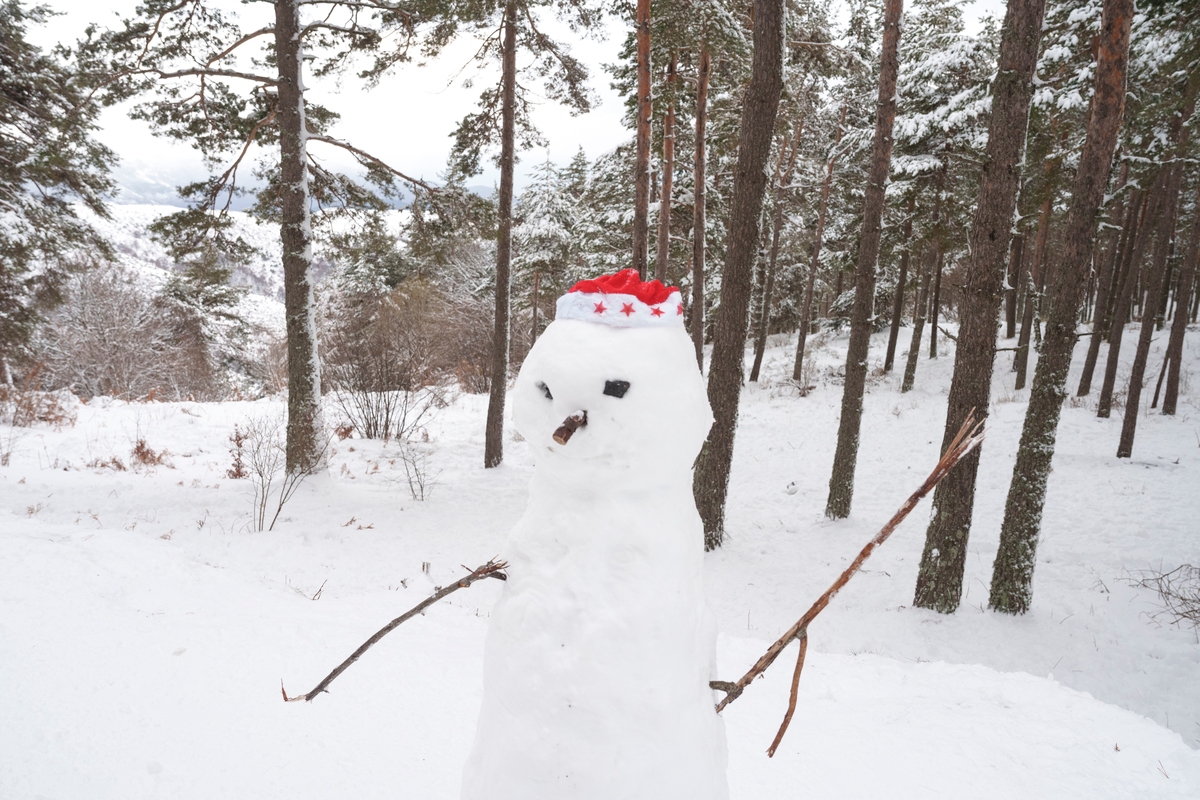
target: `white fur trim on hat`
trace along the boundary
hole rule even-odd
[[[641,327],[683,324],[683,307],[679,290],[673,290],[663,303],[649,305],[630,294],[573,291],[563,295],[557,301],[556,319],[573,319],[597,322],[615,327]]]

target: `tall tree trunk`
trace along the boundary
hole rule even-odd
[[[637,0],[636,14],[637,92],[637,106],[635,160],[635,198],[632,237],[632,268],[637,269],[642,281],[647,279],[649,232],[648,211],[651,191],[650,168],[650,131],[652,108],[651,97],[650,32],[650,0]]]
[[[901,320],[905,287],[909,265],[912,230],[912,221],[915,210],[915,195],[910,197],[905,220],[902,230],[902,246],[898,278],[893,300],[893,309],[888,344],[883,368],[884,372],[890,372],[893,367],[896,347]]]
[[[281,229],[288,363],[288,412],[286,432],[286,471],[291,475],[311,473],[321,465],[321,393],[312,268],[312,236],[306,141],[307,134],[304,103],[303,56],[300,34],[299,7],[297,0],[278,0],[275,4],[275,36],[279,82],[278,89],[281,166]]]
[[[929,357],[935,360],[938,356],[937,337],[941,303],[940,296],[943,268],[944,250],[941,245],[941,230],[935,227],[934,236],[938,243],[938,255],[934,268],[930,314],[930,348]],[[946,174],[946,167],[943,163],[937,184],[938,201],[940,205]]]
[[[516,0],[509,0],[505,7],[501,89],[502,117],[495,302],[495,315],[492,346],[491,383],[485,433],[485,469],[499,466],[503,458],[504,415],[509,362],[510,322],[510,275],[512,236],[512,215],[515,149],[515,104],[517,9]]]
[[[934,270],[938,269],[941,260],[940,237],[934,237],[929,244],[929,263],[923,270],[918,303],[913,325],[913,331],[906,359],[906,365],[901,387],[901,394],[912,390],[921,349],[922,338],[928,312],[930,296],[930,287]],[[935,216],[940,206],[935,205]]]
[[[993,83],[989,134],[979,195],[970,236],[970,257],[959,300],[960,328],[942,448],[943,452],[971,412],[987,419],[996,343],[996,322],[1026,140],[1033,77],[1041,33],[1045,0],[1009,0],[1002,28],[998,71]],[[938,485],[919,570],[914,604],[951,614],[959,605],[980,453],[978,446]]]
[[[1121,224],[1121,228],[1112,243],[1097,281],[1097,291],[1092,330],[1076,396],[1089,395],[1101,341],[1108,338],[1112,326],[1113,309],[1120,284],[1120,276],[1131,247],[1133,232],[1139,210],[1141,194],[1137,189],[1131,193],[1128,209],[1124,209],[1124,200],[1118,201],[1112,220]],[[1123,186],[1127,178],[1128,165],[1124,163],[1118,184]]]
[[[1181,158],[1186,151],[1190,129],[1182,128],[1173,138],[1176,142],[1174,162],[1163,167],[1166,176],[1164,210],[1160,218],[1152,261],[1145,287],[1141,328],[1132,368],[1120,438],[1116,454],[1118,458],[1131,458],[1140,406],[1140,396],[1152,338],[1157,326],[1157,315],[1164,286],[1164,277],[1174,232],[1182,172]],[[1196,89],[1200,87],[1200,81],[1193,72],[1190,89],[1185,95],[1185,104],[1180,115],[1175,117],[1181,127],[1189,119],[1195,107]]]
[[[1062,404],[1067,394],[1067,378],[1076,338],[1077,321],[1092,260],[1098,212],[1102,203],[1123,114],[1131,22],[1134,10],[1133,0],[1105,0],[1100,31],[1092,103],[1087,133],[1073,185],[1064,238],[1064,252],[1053,279],[1049,312],[1007,500],[998,553],[995,559],[989,601],[990,608],[1012,614],[1024,613],[1030,606],[1038,537]]]
[[[1038,311],[1046,283],[1046,273],[1045,254],[1051,222],[1052,200],[1049,187],[1041,208],[1030,274],[1030,282],[1027,289],[1020,334],[1014,365],[1017,374],[1014,388],[1018,390],[1023,389],[1026,384],[1030,345],[1033,338],[1032,333],[1037,330],[1040,321]],[[1048,165],[1047,173],[1051,172]]]
[[[811,260],[803,299],[796,354],[792,377],[794,381],[801,381],[807,334],[812,323],[811,318],[815,280],[818,271],[834,168],[837,159],[840,154],[840,144],[844,131],[844,124],[848,106],[843,104],[840,114],[836,137],[827,164],[813,240]]]
[[[1124,331],[1130,315],[1132,298],[1139,283],[1145,247],[1152,234],[1155,215],[1159,212],[1162,192],[1158,187],[1152,187],[1142,199],[1140,221],[1133,233],[1133,243],[1129,256],[1129,262],[1124,272],[1113,309],[1105,371],[1098,402],[1097,417],[1108,418],[1111,413],[1111,406]]]
[[[784,218],[784,208],[787,188],[790,184],[804,127],[804,116],[798,122],[791,148],[784,167],[784,154],[780,152],[780,162],[777,170],[774,197],[774,208],[772,234],[763,292],[759,309],[755,346],[755,355],[749,380],[754,383],[758,381],[770,326],[771,301],[773,294],[782,227]]]
[[[724,534],[724,515],[744,365],[747,318],[754,264],[759,240],[759,227],[767,179],[766,170],[783,81],[784,0],[753,0],[753,53],[751,78],[744,95],[726,249],[727,257],[721,286],[720,309],[715,328],[708,391],[715,421],[695,466],[694,495],[704,525],[706,550],[722,545]]]
[[[706,41],[701,47],[698,66],[695,120],[695,135],[693,177],[693,276],[691,318],[691,334],[699,367],[703,372],[703,353],[705,309],[704,289],[706,245],[706,142],[707,107],[710,70],[710,56]]]
[[[1014,233],[1010,247],[1010,257],[1006,283],[1008,287],[1004,291],[1005,303],[1006,339],[1013,339],[1016,335],[1017,293],[1023,270],[1024,236],[1020,233]]]
[[[896,86],[899,68],[898,50],[903,2],[899,0],[885,0],[881,63],[872,156],[864,198],[863,220],[855,278],[855,291],[837,442],[825,515],[833,519],[846,518],[851,510],[867,368],[877,264],[882,226],[882,216],[893,146],[893,131],[897,101]]]
[[[659,202],[659,218],[655,278],[665,283],[670,283],[669,267],[671,199],[673,190],[673,176],[675,165],[675,98],[671,93],[663,125],[663,144],[662,187]],[[667,80],[668,86],[673,90],[677,75],[677,60],[673,52],[668,71]]]
[[[538,302],[540,271],[535,270],[533,275],[532,296],[532,302],[531,306],[532,312],[532,322],[530,343],[531,347],[535,344],[538,337],[538,321],[539,313]]]
[[[1180,379],[1180,366],[1184,338],[1189,316],[1189,303],[1200,257],[1200,187],[1198,189],[1189,239],[1176,289],[1174,317],[1167,350],[1169,363],[1162,413],[1166,415],[1175,415]]]

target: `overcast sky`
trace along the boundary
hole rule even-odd
[[[412,64],[401,66],[371,91],[359,91],[357,81],[348,76],[341,87],[329,80],[309,80],[312,96],[343,115],[334,133],[410,174],[435,180],[447,161],[451,133],[462,116],[474,109],[481,88],[490,82],[471,65],[455,79],[455,75],[469,62],[477,44],[465,40],[449,48],[437,61],[422,67]],[[550,100],[537,104],[533,118],[550,144],[548,148],[522,154],[518,170],[518,188],[531,166],[549,156],[556,163],[566,163],[580,145],[591,159],[613,148],[632,134],[621,125],[621,103],[600,64],[615,62],[623,34],[622,23],[610,20],[606,38],[585,40],[566,34],[573,53],[591,67],[591,87],[600,100],[594,111],[576,118]],[[186,145],[152,136],[146,124],[128,119],[128,105],[105,110],[98,137],[121,157],[116,176],[122,190],[115,202],[178,203],[175,186],[204,178],[207,174],[198,156]],[[116,26],[119,15],[132,13],[136,0],[42,0],[61,15],[43,29],[29,32],[36,43],[46,47],[57,41],[74,41],[89,23]],[[981,13],[1003,14],[1003,0],[982,0],[966,11],[972,28]],[[243,17],[268,13],[269,4],[233,5]],[[331,166],[349,166],[338,151],[316,144]],[[492,187],[498,178],[491,164],[473,183]],[[462,87],[462,78],[477,75],[474,89]]]

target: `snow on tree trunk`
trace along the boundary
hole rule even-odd
[[[940,257],[938,244],[939,240],[935,238],[930,244],[929,264],[921,273],[918,297],[914,314],[913,331],[906,360],[906,365],[901,387],[901,394],[911,391],[915,382],[915,377],[929,302],[930,285],[933,271],[936,267]]]
[[[1105,0],[1097,53],[1093,98],[1087,132],[1073,185],[1064,238],[1064,251],[1051,285],[1049,313],[1007,499],[999,548],[994,564],[989,603],[992,609],[1014,614],[1027,612],[1032,599],[1032,584],[1038,538],[1063,400],[1067,394],[1067,376],[1076,339],[1076,328],[1092,260],[1098,213],[1103,200],[1124,108],[1133,0]]]
[[[707,106],[710,71],[710,57],[708,47],[706,43],[702,45],[698,63],[693,174],[693,277],[690,329],[699,367],[703,371],[705,257],[706,253],[706,142]]]
[[[803,362],[807,335],[810,327],[815,281],[819,265],[825,224],[827,219],[828,203],[831,190],[833,173],[844,131],[844,125],[848,107],[844,104],[840,113],[838,126],[834,144],[826,168],[826,174],[823,184],[812,248],[812,256],[803,299],[795,360],[792,379],[801,382],[803,373]]]
[[[673,190],[673,176],[675,165],[675,137],[674,130],[675,116],[674,95],[669,101],[663,124],[663,150],[662,179],[659,208],[657,251],[654,278],[669,284],[670,217],[671,201]],[[669,66],[667,79],[668,85],[673,86],[676,80],[677,61],[673,56]]]
[[[696,463],[693,492],[704,524],[706,550],[722,545],[725,505],[737,420],[738,402],[744,374],[744,356],[752,278],[760,233],[760,220],[767,179],[766,170],[783,81],[784,0],[755,0],[753,6],[753,54],[751,78],[745,92],[739,130],[738,154],[730,208],[726,263],[723,275],[707,393],[714,413],[714,425]]]
[[[650,0],[637,0],[636,14],[637,92],[635,163],[635,198],[632,237],[632,268],[637,269],[642,280],[647,280],[648,240],[648,212],[651,188],[650,173],[650,126],[652,113],[650,63]]]
[[[1110,224],[1120,223],[1123,227],[1114,234],[1098,279],[1092,331],[1077,393],[1080,397],[1089,395],[1101,341],[1109,337],[1113,319],[1113,308],[1119,289],[1121,276],[1128,258],[1140,203],[1141,192],[1133,190],[1127,210],[1123,201],[1118,201],[1110,218]],[[1128,175],[1128,164],[1124,164],[1117,184],[1125,186]]]
[[[894,292],[892,316],[887,349],[883,369],[885,373],[893,370],[895,353],[903,308],[903,301],[910,259],[910,246],[912,234],[912,221],[915,208],[915,196],[910,198],[907,212],[902,231],[902,247],[896,288]]]
[[[837,442],[825,515],[832,519],[846,518],[850,513],[859,440],[873,311],[873,303],[886,187],[890,170],[897,99],[896,88],[899,70],[899,45],[903,0],[885,0],[884,25],[875,130],[868,179],[864,195],[863,218],[855,278],[855,291]]]
[[[1017,288],[1021,279],[1023,269],[1024,239],[1023,234],[1015,233],[1010,246],[1010,256],[1007,279],[1008,287],[1005,291],[1005,314],[1006,328],[1005,339],[1011,339],[1016,337]]]
[[[1022,318],[1022,323],[1014,367],[1016,374],[1014,389],[1019,390],[1026,386],[1030,344],[1035,339],[1033,334],[1040,322],[1038,310],[1046,283],[1046,270],[1045,256],[1051,223],[1053,205],[1051,189],[1047,189],[1047,196],[1043,201],[1039,215],[1038,226]],[[1048,183],[1053,168],[1047,163],[1046,170]]]
[[[312,267],[313,255],[308,178],[303,77],[303,51],[300,37],[299,4],[297,0],[278,0],[275,4],[275,35],[278,75],[279,131],[281,157],[281,231],[288,361],[288,415],[286,431],[286,467],[289,474],[308,473],[318,468],[321,454],[320,417],[320,367],[317,344]]]
[[[1180,367],[1184,337],[1189,316],[1189,304],[1197,270],[1197,263],[1200,258],[1200,189],[1198,189],[1190,235],[1176,290],[1174,315],[1167,352],[1169,363],[1162,411],[1163,415],[1175,415],[1180,379]]]
[[[989,132],[980,190],[970,235],[970,258],[962,283],[959,305],[960,328],[942,449],[948,445],[971,412],[986,420],[996,345],[996,323],[1026,141],[1034,74],[1046,0],[1009,0],[1002,28],[998,70],[993,86]],[[980,450],[977,446],[939,485],[934,494],[932,515],[920,564],[914,604],[948,614],[956,610],[960,601],[967,543],[971,522]]]
[[[498,467],[503,459],[504,412],[508,374],[510,330],[510,270],[512,246],[512,218],[515,147],[515,108],[517,3],[511,0],[505,5],[501,95],[502,117],[496,275],[490,394],[485,428],[485,468]]]

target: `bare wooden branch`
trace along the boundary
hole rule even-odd
[[[399,625],[421,613],[430,606],[460,589],[467,588],[477,581],[486,578],[494,578],[507,581],[507,575],[503,570],[507,568],[507,562],[492,559],[449,586],[437,588],[433,594],[411,609],[387,624],[366,641],[335,669],[307,693],[289,697],[281,682],[281,691],[285,702],[310,701],[326,690],[330,683],[355,662],[370,648]]]
[[[856,573],[877,547],[885,541],[916,506],[959,462],[964,456],[981,443],[984,437],[983,423],[977,421],[973,410],[928,477],[874,537],[862,549],[854,560],[796,623],[776,641],[742,678],[733,683],[714,681],[709,684],[711,688],[726,692],[726,696],[715,706],[718,713],[740,696],[751,682],[765,672],[792,641],[800,639],[800,650],[793,678],[788,710],[768,753],[772,757],[790,723],[797,699],[799,679],[807,649],[807,627]]]

